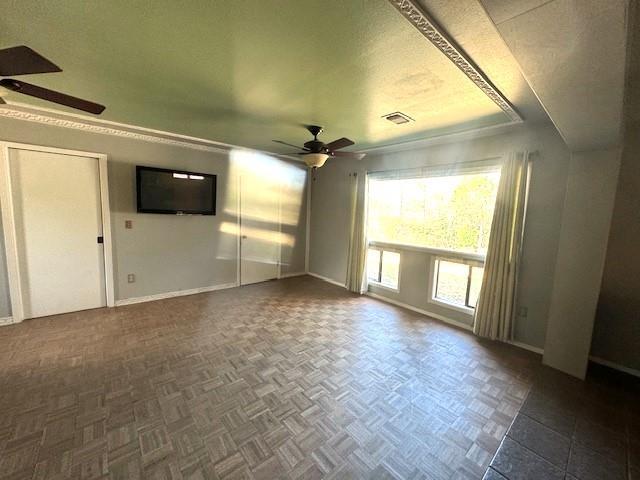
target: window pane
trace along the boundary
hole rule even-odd
[[[381,250],[373,249],[369,248],[367,254],[367,278],[372,281],[378,282],[379,280],[378,276],[379,272],[379,266]]]
[[[475,309],[482,284],[483,277],[484,271],[484,267],[476,267],[472,267],[472,272],[470,288],[469,297],[469,306]]]
[[[491,172],[433,177],[386,180],[371,179],[369,185],[368,238],[373,241],[397,243],[474,253],[486,253],[500,173],[496,170]]]
[[[400,254],[396,252],[383,251],[382,258],[382,268],[381,283],[386,286],[393,288],[398,288],[399,265],[400,261]]]
[[[437,260],[437,273],[436,298],[456,305],[465,306],[466,293],[469,270],[469,266],[465,264],[446,261],[444,260]]]

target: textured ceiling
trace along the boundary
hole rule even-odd
[[[424,10],[429,12],[436,22],[448,32],[462,49],[480,68],[498,89],[509,99],[526,121],[534,123],[549,122],[549,118],[523,76],[518,64],[499,34],[491,18],[487,15],[480,2],[476,0],[417,0]],[[504,0],[510,2],[516,3],[523,0]]]
[[[4,2],[0,23],[0,48],[26,44],[64,68],[62,73],[27,76],[19,78],[107,105],[103,119],[282,153],[291,151],[270,141],[275,138],[298,144],[307,140],[307,133],[299,127],[303,123],[315,123],[326,126],[325,141],[344,135],[357,141],[356,149],[407,141],[507,122],[505,114],[385,0],[290,0],[268,1],[242,0],[174,2],[169,0],[96,2],[23,0]],[[442,23],[528,121],[547,119],[485,12],[476,0],[454,2],[423,0],[423,5]],[[398,110],[417,120],[399,127],[379,117]],[[54,105],[12,93],[8,100],[50,108]]]
[[[527,79],[571,150],[587,150],[619,144],[621,137],[625,71],[626,29],[628,0],[481,0]]]

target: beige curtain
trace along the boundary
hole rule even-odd
[[[351,196],[350,203],[351,214],[350,237],[348,257],[346,287],[353,292],[362,294],[366,289],[365,276],[366,254],[365,218],[366,212],[365,197],[366,181],[359,181],[358,173],[349,173],[349,187]]]
[[[484,271],[483,282],[475,311],[473,331],[476,335],[506,341],[511,339],[516,296],[518,272],[522,240],[528,183],[528,152],[512,153],[502,166]]]

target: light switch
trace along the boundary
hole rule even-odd
[[[128,229],[132,229],[132,221],[130,220],[125,220],[125,228]]]
[[[133,273],[127,275],[127,279],[128,283],[134,283],[135,281],[135,274],[131,274]]]

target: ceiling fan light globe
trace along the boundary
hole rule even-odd
[[[305,162],[308,167],[312,167],[319,168],[323,166],[327,159],[328,159],[329,155],[325,153],[308,153],[303,156]]]

